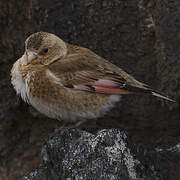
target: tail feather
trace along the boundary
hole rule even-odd
[[[173,102],[177,102],[167,97],[156,92],[153,91],[151,92],[153,96],[159,97],[166,100]]]
[[[143,94],[143,90],[145,94],[146,93],[147,93],[160,98],[167,100],[171,102],[176,102],[176,101],[170,98],[165,95],[161,94],[161,93],[156,91],[152,89],[151,88],[149,85],[142,83],[141,82],[141,86],[139,88],[137,87],[134,89],[136,93],[137,92],[140,90]]]
[[[142,84],[141,87],[130,86],[128,85],[125,87],[127,91],[128,90],[130,92],[139,94],[140,93],[150,94],[157,97],[167,100],[171,102],[177,102],[173,100],[174,99],[169,98],[166,96],[152,89],[147,85],[146,84]]]

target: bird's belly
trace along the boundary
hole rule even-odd
[[[109,110],[114,106],[115,102],[119,101],[121,96],[117,95],[111,95],[97,94],[81,91],[71,90],[64,88],[66,89],[61,89],[58,93],[52,92],[45,98],[36,97],[34,96],[30,96],[30,103],[39,111],[49,117],[52,118],[60,120],[69,121],[77,121],[83,118],[84,119],[91,119],[96,118],[102,116]],[[53,94],[55,93],[56,95]]]

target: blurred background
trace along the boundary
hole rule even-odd
[[[154,151],[157,148],[168,148],[173,146],[180,142],[180,108],[178,103],[180,98],[180,0],[115,0],[60,0],[1,0],[0,3],[0,180],[15,180],[24,174],[38,167],[42,160],[40,155],[41,151],[41,145],[56,128],[61,127],[63,123],[47,118],[40,114],[30,106],[26,104],[16,95],[10,82],[10,70],[13,64],[24,52],[24,41],[30,34],[39,31],[46,31],[56,34],[68,43],[74,44],[86,47],[132,74],[138,80],[146,83],[154,88],[163,92],[175,99],[177,103],[168,103],[152,96],[135,96],[133,95],[123,96],[122,101],[109,113],[103,118],[83,124],[81,129],[91,132],[95,132],[100,129],[107,128],[119,128],[126,131],[132,138],[135,143],[140,143],[150,151]],[[171,177],[176,176],[180,169],[180,163],[175,166],[172,165],[173,172],[170,171]]]

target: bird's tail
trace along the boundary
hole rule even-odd
[[[177,102],[172,99],[168,98],[168,97],[161,94],[157,92],[153,91],[152,92],[151,91],[152,95],[158,97],[172,102]]]
[[[150,94],[157,97],[167,100],[171,102],[176,102],[176,101],[157,91],[152,89],[147,85],[143,83],[141,83],[139,87],[131,86],[126,86],[127,90],[128,91],[130,92],[139,94],[140,93]]]

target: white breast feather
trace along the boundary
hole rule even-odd
[[[19,59],[13,66],[11,73],[12,77],[12,83],[17,94],[20,94],[22,98],[25,102],[28,102],[29,93],[29,89],[27,84],[29,79],[28,77],[24,80],[22,77],[22,76],[19,71]]]

